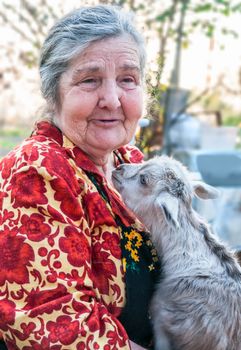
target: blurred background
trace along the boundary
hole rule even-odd
[[[233,247],[241,246],[241,86],[241,1],[233,0],[87,0],[0,0],[0,157],[4,155],[31,132],[34,122],[40,118],[44,105],[39,88],[38,61],[40,48],[49,29],[58,18],[77,7],[103,3],[119,5],[127,10],[132,10],[136,15],[136,23],[146,40],[148,59],[146,74],[146,110],[145,117],[141,122],[134,142],[144,153],[146,158],[159,154],[169,154],[180,160],[201,179],[221,189],[222,197],[208,205],[195,204],[198,211],[202,214],[220,231],[224,231],[223,238],[228,240]]]

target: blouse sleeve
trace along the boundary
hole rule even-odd
[[[109,312],[107,307],[96,293],[92,271],[92,253],[90,229],[80,199],[81,186],[64,168],[59,170],[57,174],[43,166],[37,166],[33,164],[20,163],[16,171],[12,171],[11,158],[0,166],[1,181],[0,194],[0,250],[1,254],[0,265],[0,329],[3,333],[5,341],[9,349],[35,350],[73,350],[101,349],[105,350],[120,349],[126,350],[130,349],[128,337],[123,327],[115,316]],[[77,182],[70,184],[68,180],[68,176]]]

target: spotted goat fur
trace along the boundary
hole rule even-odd
[[[178,161],[162,155],[141,164],[123,164],[114,171],[112,176],[114,185],[121,195],[126,204],[146,226],[158,251],[163,267],[162,276],[154,294],[151,306],[151,314],[153,322],[156,350],[241,350],[241,270],[233,252],[218,240],[217,236],[212,233],[210,227],[195,211],[192,207],[192,200],[195,195],[203,199],[217,198],[217,190],[203,182],[191,180],[191,174]]]

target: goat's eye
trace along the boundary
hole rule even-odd
[[[148,183],[148,181],[147,176],[146,176],[142,174],[140,176],[140,183],[143,185],[147,185]]]
[[[174,173],[170,170],[169,169],[166,173],[166,177],[171,180],[176,180],[176,177]]]

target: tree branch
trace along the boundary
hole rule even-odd
[[[34,40],[30,37],[25,34],[25,32],[15,25],[13,22],[9,21],[8,17],[7,17],[4,13],[0,12],[0,16],[4,21],[6,23],[11,23],[11,28],[16,32],[23,38],[29,42],[33,45],[35,46],[36,44]]]

